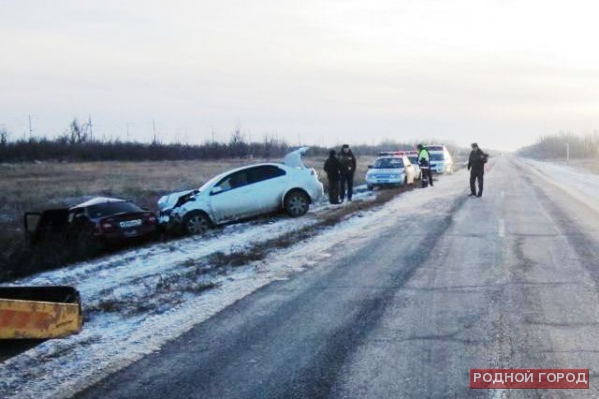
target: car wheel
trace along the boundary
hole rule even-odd
[[[367,190],[372,191],[374,188],[375,187],[371,185],[367,185]]]
[[[211,226],[211,222],[205,214],[201,212],[191,212],[184,217],[183,224],[183,229],[186,234],[191,235],[197,235],[202,234],[209,230]]]
[[[306,214],[309,208],[309,199],[307,195],[302,192],[298,191],[293,191],[286,196],[284,204],[286,212],[293,217],[297,217],[302,216]]]

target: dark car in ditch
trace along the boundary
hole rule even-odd
[[[156,234],[158,225],[156,216],[151,212],[140,207],[132,202],[121,199],[98,197],[69,208],[49,209],[42,212],[26,212],[24,218],[25,230],[29,243],[33,244],[46,243],[68,243],[79,244],[85,247],[102,247],[109,245],[121,244],[137,239],[148,238]]]

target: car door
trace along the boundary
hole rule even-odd
[[[250,182],[252,199],[254,207],[251,212],[254,214],[261,214],[275,211],[281,207],[282,199],[287,183],[287,175],[285,170],[275,165],[261,165],[248,169],[248,178]]]
[[[251,214],[251,210],[252,206],[250,192],[251,188],[249,185],[247,169],[243,169],[232,173],[224,177],[211,188],[210,194],[210,204],[212,211],[212,215],[217,223],[221,223],[246,217]]]
[[[415,172],[414,168],[411,162],[408,157],[403,157],[403,160],[406,173],[407,182],[408,184],[412,184],[414,180]]]

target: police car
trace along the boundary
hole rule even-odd
[[[443,174],[450,174],[454,172],[454,166],[452,158],[446,146],[442,145],[428,145],[427,148],[430,154],[430,165],[432,173]]]
[[[368,189],[371,190],[376,187],[391,186],[400,186],[413,184],[416,177],[415,168],[404,152],[393,152],[381,154],[389,154],[378,157],[373,164],[368,166],[369,169],[366,175],[365,179]]]

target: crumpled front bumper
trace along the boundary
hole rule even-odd
[[[172,209],[167,209],[169,210],[159,211],[158,221],[159,227],[164,230],[170,231],[179,227],[181,222],[180,216]]]

